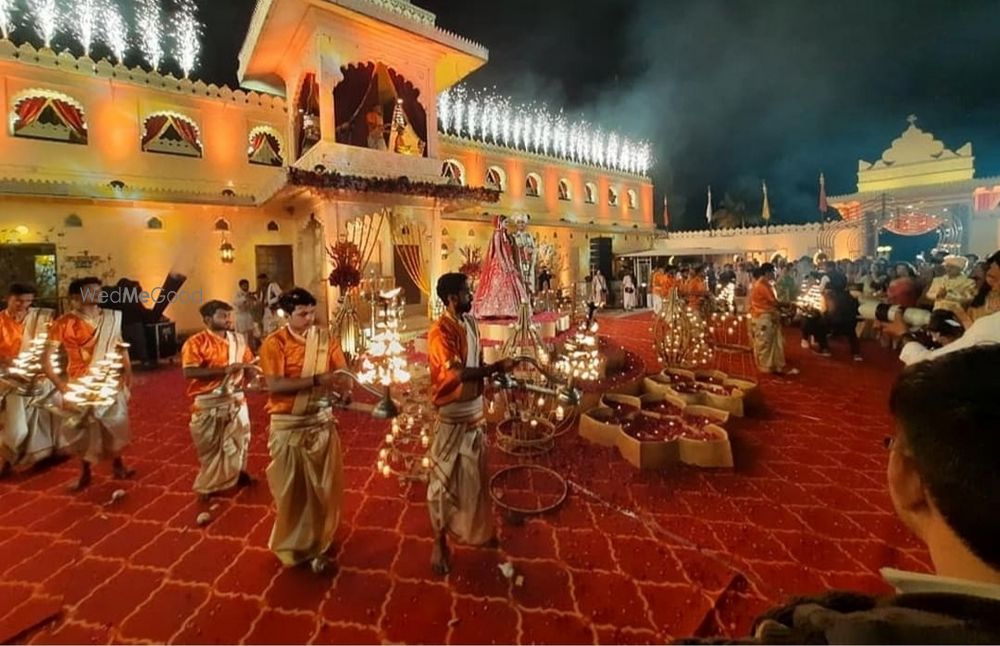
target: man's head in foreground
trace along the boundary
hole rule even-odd
[[[911,366],[903,371],[892,389],[890,407],[896,422],[897,434],[892,445],[888,469],[889,490],[896,512],[906,525],[927,545],[937,574],[941,576],[1000,584],[1000,449],[1000,408],[997,404],[997,368],[1000,364],[1000,345],[975,347]]]

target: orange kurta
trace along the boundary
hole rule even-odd
[[[694,307],[699,306],[702,300],[708,293],[707,286],[704,280],[701,276],[695,276],[685,280],[683,289],[687,296],[688,304]]]
[[[665,295],[662,290],[663,280],[665,276],[663,272],[657,269],[652,272],[651,279],[651,289],[652,293],[659,296],[663,296]]]
[[[266,338],[260,349],[260,366],[265,376],[289,378],[301,378],[305,359],[305,343],[293,337],[287,327],[283,327]],[[291,414],[296,397],[296,393],[270,393],[266,410],[270,414]],[[336,337],[331,337],[331,341],[328,359],[328,371],[346,368],[347,361]]]
[[[24,323],[16,321],[6,310],[0,313],[0,361],[10,362],[17,357],[20,353],[24,328]]]
[[[749,300],[749,311],[752,317],[756,317],[766,313],[777,311],[778,305],[778,300],[774,288],[768,280],[764,278],[759,278],[754,283],[751,290]]]
[[[227,339],[219,336],[207,330],[203,330],[188,339],[183,346],[181,356],[183,368],[223,368],[229,365],[229,347]],[[188,379],[187,395],[193,398],[199,395],[208,393],[216,389],[222,384],[224,377],[220,376],[214,379]],[[239,362],[248,363],[253,362],[253,355],[248,346]]]
[[[66,368],[66,373],[70,380],[86,376],[97,339],[96,328],[77,314],[69,313],[58,318],[52,325],[49,335],[51,341],[61,343],[66,353],[68,364]]]
[[[478,382],[462,382],[461,373],[467,362],[468,346],[465,325],[456,319],[449,313],[445,313],[431,325],[428,335],[429,372],[430,373],[433,403],[437,408],[456,401],[469,401],[482,394],[482,384]]]

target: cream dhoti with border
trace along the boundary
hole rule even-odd
[[[90,411],[72,416],[65,422],[62,435],[67,452],[88,462],[95,463],[115,457],[127,446],[130,440],[130,432],[128,402],[131,394],[126,387],[115,394],[114,401],[110,406],[97,408]],[[104,358],[120,342],[121,312],[110,310],[102,310],[95,330],[96,340],[89,365],[93,365]]]
[[[268,446],[271,459],[266,475],[276,506],[276,516],[268,546],[285,565],[295,565],[322,556],[331,546],[339,520],[343,494],[343,468],[340,442],[335,420],[328,404],[320,404],[316,388],[298,392],[291,414],[272,414]],[[307,378],[328,371],[330,340],[327,331],[311,328],[306,338],[305,358],[301,378]]]
[[[472,401],[453,404],[440,408],[430,453],[431,470],[427,494],[431,523],[436,535],[446,530],[464,543],[472,545],[480,545],[490,540],[494,534],[492,507],[488,491],[487,451],[482,397]]]
[[[193,486],[195,493],[206,494],[225,490],[235,486],[241,472],[246,470],[251,433],[248,408],[243,393],[239,391],[229,391],[231,387],[239,385],[239,377],[233,377],[232,382],[227,375],[219,391],[200,395],[194,398],[194,408],[189,425],[194,445],[199,459],[200,469]],[[246,340],[242,334],[228,332],[228,365],[239,363],[246,350]]]
[[[779,316],[776,312],[767,312],[751,318],[751,323],[753,331],[753,343],[759,369],[763,372],[768,373],[781,372],[785,367],[785,358],[782,331]]]
[[[30,397],[17,394],[12,389],[5,396],[0,388],[0,457],[13,466],[29,466],[52,455],[59,447],[59,419],[44,407],[34,405],[47,399],[55,386],[45,379],[44,384],[36,394]],[[52,309],[30,309],[24,321],[24,329],[20,351],[27,350],[36,336],[44,331],[52,318]]]

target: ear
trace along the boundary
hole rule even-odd
[[[888,469],[888,481],[890,496],[898,516],[919,538],[923,539],[927,525],[933,512],[925,486],[913,460],[902,448],[897,446],[890,453]]]

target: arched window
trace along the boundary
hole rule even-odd
[[[279,226],[274,220],[268,222],[267,227],[267,231],[271,232],[275,232],[279,231]]]
[[[88,139],[87,125],[82,105],[71,97],[61,93],[47,90],[35,89],[26,91],[15,97],[12,103],[10,119],[13,136],[79,144],[86,144]]]
[[[252,129],[249,134],[248,145],[248,161],[252,164],[271,166],[280,166],[284,165],[283,148],[279,134],[275,129],[269,126],[259,126]]]
[[[637,209],[638,201],[636,191],[630,188],[627,192],[627,198],[628,208],[632,210]]]
[[[540,176],[534,173],[529,173],[526,179],[525,186],[525,194],[529,197],[541,197],[541,180]]]
[[[458,161],[449,159],[442,164],[442,168],[441,175],[448,180],[448,184],[459,185],[465,185],[465,172],[463,167]]]
[[[597,188],[595,184],[589,182],[585,184],[585,200],[587,204],[596,204],[597,198]]]
[[[192,157],[201,157],[203,148],[198,127],[192,119],[176,113],[168,112],[157,112],[146,117],[143,123],[143,132],[141,146],[143,151]]]
[[[158,218],[154,216],[148,219],[146,223],[147,229],[158,230],[163,229],[163,225],[162,221]]]
[[[79,215],[73,214],[69,214],[64,220],[64,226],[68,228],[79,228],[83,226],[82,220]]]
[[[230,225],[228,221],[224,218],[220,218],[215,221],[214,227],[214,231],[230,231]]]
[[[619,202],[617,190],[609,186],[608,193],[608,204],[612,206],[617,206]]]
[[[564,179],[561,179],[558,185],[559,199],[563,201],[569,201],[572,199],[571,190],[571,186],[568,180]]]
[[[485,183],[487,188],[503,192],[506,190],[506,177],[504,171],[500,168],[496,166],[492,166],[487,170]]]

